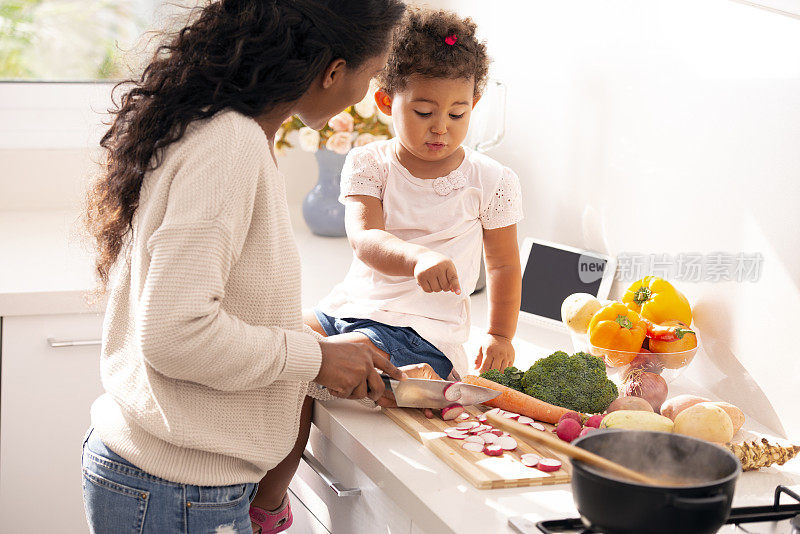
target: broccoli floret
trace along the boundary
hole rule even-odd
[[[536,362],[522,376],[524,392],[545,402],[584,413],[602,413],[618,395],[617,387],[607,376],[603,360],[583,352],[576,353],[571,356],[562,351],[558,351]]]
[[[523,388],[521,380],[524,372],[513,366],[509,366],[503,370],[503,374],[506,378],[507,386],[521,392],[523,391]]]
[[[483,373],[478,376],[504,385],[505,377],[502,372],[496,369],[489,369]]]
[[[512,366],[507,368],[502,371],[495,369],[490,369],[479,375],[482,377],[505,386],[519,391],[523,391],[522,388],[521,378],[523,373],[518,369]]]

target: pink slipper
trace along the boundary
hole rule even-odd
[[[249,514],[252,521],[261,528],[260,534],[276,534],[287,529],[292,525],[293,520],[288,493],[284,498],[278,510],[274,512],[269,512],[259,507],[250,505]]]

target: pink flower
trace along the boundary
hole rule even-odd
[[[358,135],[354,143],[354,147],[360,147],[373,142],[377,140],[375,136],[369,133],[365,133]]]
[[[352,145],[351,133],[347,132],[336,132],[326,141],[326,147],[327,149],[339,154],[347,154]]]
[[[334,131],[339,132],[352,132],[354,128],[354,119],[350,113],[345,112],[341,112],[329,120],[328,124]]]

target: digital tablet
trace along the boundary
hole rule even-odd
[[[520,319],[540,325],[562,329],[566,329],[561,320],[561,305],[566,297],[574,293],[588,293],[603,301],[608,297],[616,269],[616,259],[606,255],[573,247],[526,237],[521,250],[522,282],[522,294],[520,312]]]

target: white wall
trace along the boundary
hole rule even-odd
[[[758,283],[676,282],[695,305],[695,322],[707,353],[686,374],[729,401],[749,405],[751,413],[780,434],[800,437],[794,387],[800,375],[795,326],[800,317],[800,249],[797,245],[800,209],[800,20],[725,0],[568,0],[505,0],[494,2],[471,0],[446,0],[427,3],[474,17],[493,57],[493,75],[508,84],[508,118],[505,142],[489,153],[522,176],[527,219],[520,225],[522,234],[616,254],[627,252],[669,254],[726,252],[763,253],[762,273]],[[615,283],[614,297],[628,284]]]
[[[108,127],[102,125],[110,118],[102,112],[113,107],[110,96],[112,84],[30,84],[0,83],[0,211],[78,210],[84,201],[86,185],[97,170],[104,153],[98,146],[99,139]],[[294,150],[279,159],[279,165],[287,178],[287,193],[290,203],[298,203],[317,181],[317,167],[313,155]]]
[[[79,210],[84,201],[86,184],[96,169],[96,163],[101,156],[100,149],[0,149],[0,211]],[[298,204],[317,181],[317,167],[313,155],[294,150],[278,159],[279,168],[286,175],[287,193],[290,204]]]

